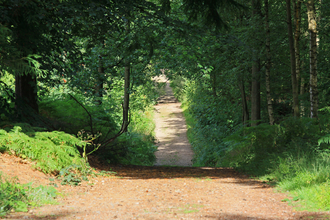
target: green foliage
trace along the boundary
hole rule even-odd
[[[83,166],[73,164],[73,165],[68,166],[60,170],[58,177],[62,181],[61,184],[64,185],[71,185],[76,186],[83,181],[88,181],[88,175],[91,175],[92,173],[91,169],[90,168],[82,167]]]
[[[3,177],[0,172],[0,192],[1,190],[0,197],[0,216],[4,215],[8,212],[12,210],[19,211],[27,211],[28,203],[28,197],[26,192],[23,186],[15,183],[15,180],[10,180],[12,181],[3,178]]]
[[[222,161],[222,166],[230,166],[247,173],[275,182],[280,189],[286,191],[290,191],[296,201],[300,201],[301,206],[314,210],[318,209],[329,210],[330,206],[330,194],[324,193],[330,179],[330,154],[327,136],[329,122],[328,117],[321,117],[318,121],[306,118],[288,118],[277,125],[262,124],[255,127],[247,127],[239,129],[232,135],[226,138],[227,149]]]
[[[272,167],[276,167],[278,163],[278,158],[285,158],[289,152],[289,154],[298,154],[298,152],[309,152],[316,149],[318,137],[320,136],[320,130],[316,121],[308,118],[294,119],[296,118],[288,118],[280,124],[272,126],[265,123],[255,127],[244,127],[239,129],[232,135],[226,138],[227,150],[223,163],[249,173],[256,175],[261,175],[269,173]]]
[[[57,191],[51,186],[43,186],[41,185],[37,187],[33,187],[32,183],[24,184],[24,185],[16,183],[17,181],[14,177],[14,179],[5,178],[0,172],[0,217],[11,211],[24,212],[28,211],[28,206],[33,206],[33,207],[42,205],[47,204],[54,204],[56,203],[54,199],[57,195]]]
[[[57,201],[54,199],[57,197],[58,193],[56,189],[52,186],[46,186],[40,185],[36,187],[32,186],[32,183],[28,183],[23,185],[26,190],[28,196],[29,202],[29,206],[34,207],[40,206],[48,204],[57,204]]]
[[[57,173],[62,169],[73,164],[82,165],[86,162],[81,158],[76,146],[84,146],[86,143],[73,136],[60,131],[46,132],[40,132],[44,129],[32,127],[27,124],[14,124],[14,127],[10,130],[6,128],[8,130],[0,130],[0,145],[6,148],[8,152],[12,152],[21,157],[30,159],[35,162],[35,167],[40,170],[46,173]]]
[[[224,139],[229,135],[233,128],[237,123],[237,118],[235,119],[232,114],[238,107],[227,102],[226,97],[221,94],[213,95],[209,88],[210,86],[206,77],[198,80],[190,80],[180,77],[176,77],[171,81],[171,85],[175,94],[183,103],[184,113],[191,127],[188,130],[188,138],[193,148],[195,157],[194,160],[194,166],[221,166],[221,159],[225,152],[227,146],[224,142]]]
[[[144,111],[140,110],[132,112],[131,118],[131,122],[127,133],[125,133],[116,140],[112,145],[110,149],[101,149],[95,152],[99,156],[110,163],[128,164],[139,165],[143,165],[152,166],[156,158],[155,157],[154,153],[157,149],[154,143],[154,129],[155,127],[153,119],[153,108],[149,107]]]

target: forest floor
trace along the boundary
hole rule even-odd
[[[165,103],[160,103],[155,107],[158,112],[155,117],[157,123],[156,134],[160,151],[156,154],[158,158],[155,166],[146,167],[140,166],[116,166],[103,164],[95,158],[90,158],[91,165],[97,170],[110,170],[117,173],[106,176],[94,177],[78,186],[63,186],[56,180],[60,194],[58,198],[58,205],[48,205],[41,207],[32,208],[26,213],[12,213],[6,216],[5,219],[32,219],[41,220],[56,219],[60,220],[69,219],[145,219],[149,220],[176,219],[262,219],[266,220],[275,219],[329,219],[330,216],[323,213],[313,213],[296,211],[284,201],[288,196],[282,193],[276,193],[274,189],[265,183],[252,179],[229,168],[191,167],[192,152],[186,138],[185,127],[179,127],[185,123],[181,112],[177,109],[179,105],[174,98],[166,95],[161,99]],[[11,155],[5,154],[0,154],[0,170],[8,176],[17,176],[19,182],[24,183],[32,182],[36,185],[54,184],[50,177],[31,168],[31,163]],[[157,134],[157,129],[166,132]],[[165,133],[169,131],[169,138]],[[175,110],[172,115],[171,110]]]

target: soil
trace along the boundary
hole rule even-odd
[[[144,219],[148,220],[179,219],[261,219],[269,220],[274,219],[329,219],[329,213],[312,213],[296,211],[283,200],[289,196],[282,193],[276,193],[273,188],[266,184],[252,179],[229,168],[187,167],[191,165],[192,152],[186,138],[184,123],[177,101],[166,94],[163,98],[164,103],[160,103],[155,107],[159,113],[156,117],[158,145],[160,149],[156,154],[157,158],[156,166],[145,167],[141,166],[117,166],[103,164],[93,157],[89,158],[91,165],[98,171],[104,170],[117,172],[111,175],[94,177],[78,186],[63,186],[56,180],[60,194],[58,198],[58,205],[48,205],[41,207],[32,208],[26,213],[10,213],[4,219],[34,219],[38,220],[55,219],[61,220],[68,219]],[[46,185],[54,182],[50,181],[51,176],[46,175],[32,168],[33,163],[7,154],[0,154],[0,170],[8,176],[17,176],[20,183],[34,182],[35,186],[41,184]],[[180,168],[172,165],[182,165]],[[169,166],[159,166],[164,164]]]

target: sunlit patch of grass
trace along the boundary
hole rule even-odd
[[[329,162],[330,154],[325,151],[323,152],[300,153],[299,155],[289,155],[285,158],[279,159],[279,163],[276,169],[270,174],[261,178],[263,180],[269,179],[272,182],[277,182],[278,189],[282,191],[289,192],[292,198],[287,200],[288,204],[293,205],[297,210],[319,211],[321,210],[326,211],[330,211],[330,166]]]
[[[196,178],[193,179],[197,182],[206,181],[212,181],[212,179],[207,177],[198,177]]]
[[[195,213],[200,211],[199,209],[204,207],[204,205],[196,204],[187,204],[183,207],[178,208],[178,213],[184,214]]]

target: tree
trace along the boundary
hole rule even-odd
[[[299,107],[298,90],[298,86],[296,64],[296,52],[294,43],[293,32],[292,24],[291,7],[291,0],[286,0],[287,21],[288,25],[287,24],[288,30],[288,34],[290,53],[291,73],[292,88],[293,106],[294,113],[294,117],[299,117]]]
[[[308,17],[308,22],[309,40],[310,40],[309,44],[310,48],[309,47],[310,67],[310,117],[313,118],[317,118],[318,116],[318,99],[317,78],[317,25],[316,16],[315,5],[314,0],[307,0],[306,4]]]
[[[64,2],[56,1],[45,1],[27,0],[19,1],[9,0],[1,4],[0,12],[3,16],[1,17],[0,24],[8,28],[11,32],[10,41],[5,43],[14,47],[17,52],[15,56],[15,60],[25,60],[27,66],[30,58],[36,55],[39,57],[37,61],[41,64],[41,69],[48,70],[55,68],[60,69],[59,63],[62,63],[65,55],[65,51],[70,51],[71,56],[78,52],[74,50],[74,44],[70,39],[71,35],[68,28],[66,18],[71,16],[69,12],[72,8],[68,8]],[[16,107],[26,114],[28,112],[23,110],[28,106],[38,114],[37,77],[37,73],[35,69],[27,68],[11,68],[11,71],[15,76]]]
[[[265,13],[265,20],[266,40],[266,45],[265,43],[266,51],[266,58],[267,56],[266,65],[266,72],[265,77],[266,81],[267,109],[268,109],[269,121],[270,125],[273,125],[275,120],[274,121],[274,116],[272,100],[270,89],[270,82],[271,62],[271,58],[270,41],[270,37],[269,18],[269,4],[268,0],[266,0],[264,1]]]

